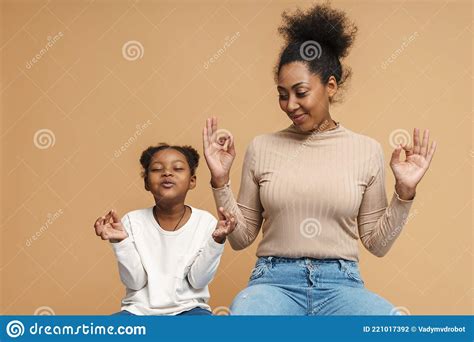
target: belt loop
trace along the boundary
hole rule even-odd
[[[273,268],[273,256],[270,256],[267,258],[269,265],[270,263],[270,267]]]
[[[345,264],[344,260],[340,259],[338,259],[338,261],[340,265],[340,269],[343,270],[345,269]]]

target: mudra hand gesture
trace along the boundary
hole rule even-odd
[[[104,240],[108,240],[113,243],[119,242],[127,238],[128,235],[116,211],[111,209],[105,216],[102,216],[97,219],[94,225],[94,228],[97,236],[99,236]]]
[[[416,191],[416,187],[424,175],[427,171],[429,167],[436,149],[436,143],[434,140],[429,146],[429,131],[427,128],[424,132],[422,141],[420,141],[420,133],[418,128],[415,128],[413,134],[413,147],[406,144],[401,144],[393,151],[390,163],[390,166],[394,174],[396,182],[395,189],[400,198],[404,200],[409,200],[414,198]],[[400,160],[400,154],[403,149],[405,152],[405,160]]]
[[[224,130],[217,130],[217,118],[213,117],[206,120],[206,125],[203,130],[203,143],[204,155],[211,174],[211,182],[214,187],[221,187],[228,182],[231,167],[236,155],[233,137],[230,133]]]

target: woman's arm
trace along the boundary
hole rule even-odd
[[[238,250],[243,249],[253,243],[259,232],[263,220],[262,213],[263,209],[260,201],[259,186],[255,176],[255,159],[256,161],[254,141],[252,141],[247,150],[244,159],[242,169],[241,183],[237,202],[235,199],[229,184],[219,188],[212,187],[214,197],[217,207],[222,207],[226,210],[234,214],[236,218],[236,227],[232,234],[229,235],[229,242],[234,250]]]
[[[254,142],[251,143],[245,154],[242,170],[241,184],[237,202],[235,199],[229,184],[230,175],[230,169],[235,156],[234,142],[232,136],[228,149],[214,141],[217,130],[217,120],[213,118],[207,120],[206,125],[203,130],[203,141],[205,158],[211,173],[211,184],[215,201],[217,208],[222,207],[234,215],[236,219],[236,228],[229,236],[229,242],[234,250],[240,250],[250,245],[256,239],[263,220],[262,215],[263,208],[260,202],[259,189],[258,181],[255,176],[255,163],[256,159]]]
[[[358,223],[359,235],[363,244],[372,254],[381,257],[387,253],[401,232],[408,218],[409,211],[416,193],[416,187],[428,169],[436,148],[436,142],[432,143],[428,150],[429,131],[425,131],[423,142],[420,142],[418,129],[414,129],[414,147],[399,146],[393,151],[390,165],[393,171],[396,183],[390,204],[387,207],[387,201],[385,189],[385,168],[382,148],[379,143],[375,156],[372,161],[372,177],[364,192],[358,215]],[[400,161],[401,149],[405,150],[406,160]]]

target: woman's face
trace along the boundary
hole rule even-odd
[[[301,62],[293,62],[284,65],[280,70],[278,77],[278,84],[277,88],[279,95],[279,103],[281,108],[298,127],[303,131],[310,131],[316,129],[323,123],[330,119],[329,110],[329,99],[334,96],[337,90],[337,82],[333,76],[330,77],[328,82],[325,86],[321,81],[320,77],[310,72],[305,63]]]
[[[191,171],[185,156],[177,150],[169,148],[155,153],[152,158],[148,170],[148,174],[145,183],[145,188],[153,194],[155,198],[162,200],[184,200],[186,196],[187,191],[194,188],[196,184],[196,176],[191,176]]]

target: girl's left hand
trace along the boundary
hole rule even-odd
[[[428,169],[436,149],[436,143],[434,140],[429,147],[429,129],[424,130],[423,139],[420,144],[420,133],[418,128],[415,128],[413,134],[413,147],[406,145],[407,144],[400,145],[393,151],[390,163],[390,166],[394,174],[396,181],[395,189],[400,198],[406,200],[414,199],[416,187]],[[406,160],[400,160],[400,156],[402,149],[405,151]]]
[[[213,238],[216,242],[221,244],[225,242],[227,235],[231,234],[234,230],[236,225],[236,220],[234,215],[225,210],[220,206],[218,212],[219,220],[215,230],[212,235]]]

